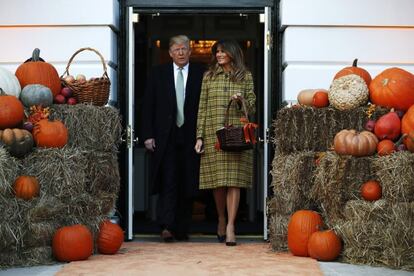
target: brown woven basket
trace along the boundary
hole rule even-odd
[[[79,103],[91,103],[97,106],[103,106],[108,102],[110,86],[110,80],[107,73],[107,68],[103,56],[96,50],[92,48],[86,47],[78,50],[73,54],[69,61],[65,71],[60,78],[63,85],[69,88],[73,91],[75,97]],[[69,75],[69,68],[75,56],[79,53],[86,50],[91,51],[96,53],[100,57],[103,67],[104,72],[101,78],[91,78],[90,80],[82,81],[75,80],[70,82],[65,81],[65,77]]]

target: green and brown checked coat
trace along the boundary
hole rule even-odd
[[[229,101],[232,95],[239,93],[246,99],[249,116],[254,114],[256,98],[254,92],[254,86],[251,73],[246,74],[245,78],[242,82],[236,83],[229,80],[228,74],[222,71],[214,79],[203,79],[199,107],[197,125],[197,138],[202,138],[205,152],[201,155],[200,174],[200,189],[211,189],[226,186],[245,188],[251,187],[252,183],[253,167],[253,150],[248,150],[240,152],[231,152],[217,151],[214,146],[216,139],[215,131],[224,126],[224,115]],[[236,102],[230,107],[229,118],[229,123],[235,125],[242,125],[240,119],[243,115],[242,110],[238,108]]]

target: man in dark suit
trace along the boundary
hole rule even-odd
[[[183,35],[171,37],[169,45],[169,54],[173,62],[156,66],[151,73],[145,93],[142,111],[141,134],[146,148],[152,155],[150,181],[152,185],[152,192],[159,195],[157,205],[157,219],[161,229],[161,237],[166,243],[174,240],[188,240],[188,234],[191,221],[193,199],[198,189],[199,165],[199,157],[194,150],[197,116],[201,84],[204,70],[203,66],[189,62],[191,51],[189,38]]]

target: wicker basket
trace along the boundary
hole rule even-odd
[[[91,103],[97,106],[103,106],[108,102],[110,86],[110,80],[107,73],[107,68],[103,56],[96,50],[92,48],[86,47],[88,48],[82,48],[76,51],[72,56],[69,61],[65,71],[61,77],[60,76],[63,86],[70,88],[73,92],[75,97],[79,103]],[[65,77],[69,75],[69,68],[75,56],[79,53],[86,50],[91,51],[96,53],[100,58],[103,66],[104,72],[101,78],[91,78],[90,80],[82,81],[75,80],[70,82],[65,81]]]

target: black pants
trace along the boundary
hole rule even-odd
[[[185,147],[181,131],[179,128],[175,128],[172,132],[161,166],[160,172],[161,184],[157,205],[157,219],[159,224],[162,229],[167,229],[180,234],[187,234],[190,229],[192,210],[193,198],[186,193],[186,185],[191,185],[191,183],[186,183],[185,173],[186,167],[186,160]]]

